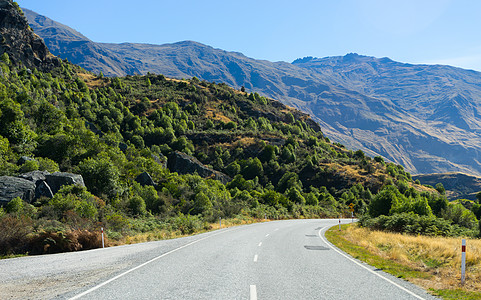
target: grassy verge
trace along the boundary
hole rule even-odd
[[[350,255],[371,265],[393,275],[407,280],[428,290],[433,294],[446,299],[481,299],[481,240],[468,240],[466,284],[460,285],[460,256],[461,238],[428,237],[424,236],[414,236],[374,231],[364,228],[360,228],[356,225],[347,224],[342,226],[341,232],[335,226],[326,232],[326,238],[332,243]]]

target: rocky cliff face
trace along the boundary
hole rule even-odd
[[[41,38],[32,31],[29,26],[26,18],[17,4],[10,0],[2,0],[0,3],[0,54],[7,53],[12,63],[18,66],[23,65],[30,69],[37,68],[42,70],[46,70],[58,64],[60,60],[51,54]]]

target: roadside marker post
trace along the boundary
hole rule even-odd
[[[341,231],[341,220],[339,215],[339,231]]]
[[[465,276],[466,258],[466,240],[464,239],[462,239],[462,250],[461,267],[461,284],[464,285],[465,281]]]
[[[220,230],[222,228],[221,219],[221,217],[219,217],[219,224]]]
[[[104,231],[102,226],[101,228],[101,233],[102,247],[103,249],[105,247],[104,238]]]

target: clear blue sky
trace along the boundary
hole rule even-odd
[[[273,1],[265,0],[231,1],[227,0],[181,0],[177,1],[157,0],[83,0],[79,1],[61,0],[17,0],[20,6],[30,9],[73,28],[96,42],[133,42],[159,44],[188,40],[192,40],[225,50],[241,52],[252,58],[291,62],[298,57],[311,56],[320,57],[344,55],[351,52],[378,57],[389,57],[398,61],[412,63],[440,63],[481,71],[481,1],[475,0],[280,0]]]

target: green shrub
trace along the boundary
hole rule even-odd
[[[24,207],[24,202],[21,198],[17,197],[8,202],[8,203],[5,208],[7,213],[20,213],[23,211]]]

